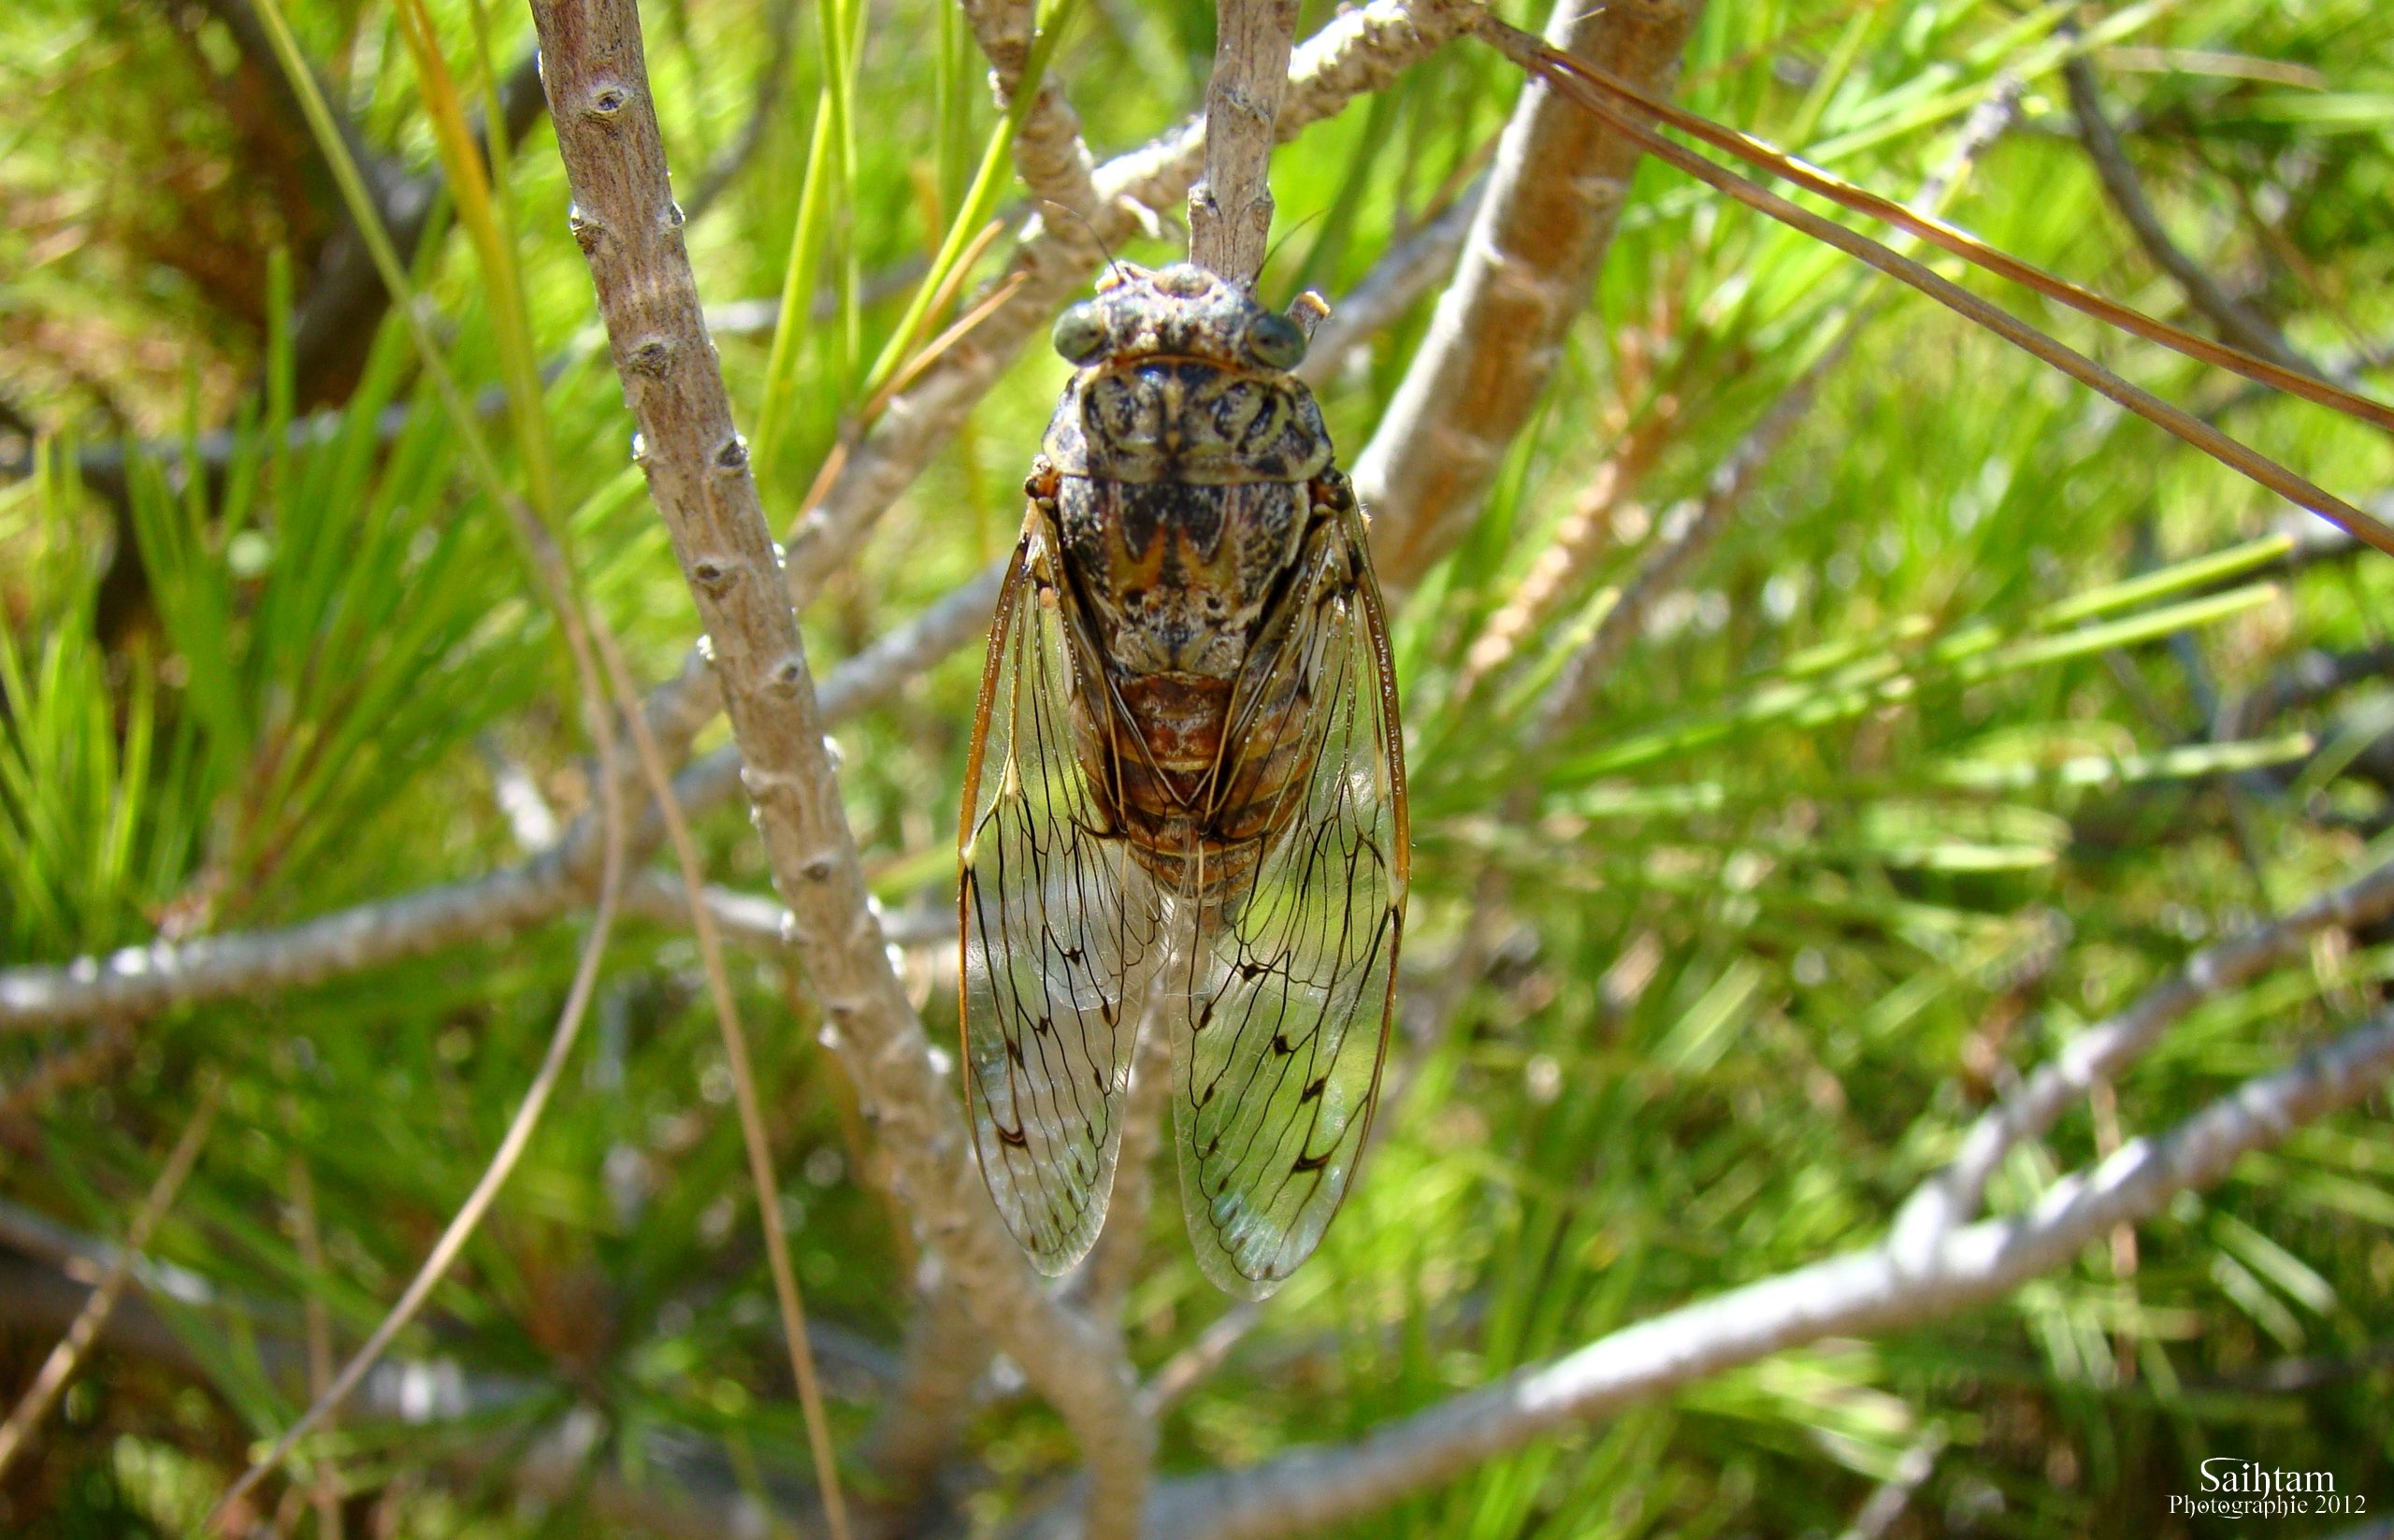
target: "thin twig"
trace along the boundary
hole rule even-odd
[[[1034,221],[999,282],[1020,280],[1010,299],[988,315],[966,341],[945,353],[938,365],[894,397],[786,536],[788,592],[801,606],[853,555],[884,514],[1062,303],[1085,281],[1097,258],[1087,232],[1074,221]],[[1339,110],[1357,96],[1385,87],[1403,70],[1458,36],[1475,7],[1471,0],[1371,0],[1335,17],[1292,52],[1275,128],[1282,139]],[[1089,227],[1105,245],[1122,242],[1141,230],[1140,209],[1167,209],[1183,198],[1203,169],[1203,120],[1192,120],[1098,168],[1093,180],[1099,199]]]
[[[306,1158],[295,1150],[287,1163],[291,1195],[294,1238],[309,1282],[304,1303],[308,1391],[311,1399],[320,1399],[329,1390],[336,1369],[330,1317],[323,1293],[326,1271],[311,1172]],[[321,1540],[340,1540],[343,1530],[337,1469],[329,1460],[320,1462],[311,1486]]]
[[[615,916],[625,863],[625,815],[617,787],[614,731],[584,635],[574,641],[587,712],[599,759],[604,855],[598,903],[569,991],[541,1065],[486,1168],[400,1297],[330,1386],[231,1487],[211,1511],[210,1525],[286,1460],[295,1446],[337,1409],[401,1331],[413,1320],[487,1214],[527,1146],[579,1035]],[[579,624],[569,624],[569,635],[579,632]]]
[[[1949,1437],[1942,1426],[1931,1428],[1903,1454],[1891,1476],[1877,1488],[1839,1540],[1882,1540],[1898,1523],[1918,1491],[1933,1473]]]
[[[1081,135],[1079,122],[1051,72],[1037,81],[1035,95],[1017,131],[1013,148],[1017,172],[1035,204],[1054,203],[1085,221],[1094,218],[1100,200],[1092,177],[1092,159]],[[1031,0],[962,0],[962,8],[978,45],[992,65],[992,87],[1001,114],[1011,108],[1031,55],[1036,7]],[[1065,232],[1068,237],[1080,236],[1076,229]]]
[[[1989,1179],[2011,1149],[2041,1134],[2097,1085],[2113,1081],[2160,1040],[2169,1028],[2198,1006],[2302,955],[2315,936],[2327,931],[2349,931],[2394,914],[2394,863],[2313,900],[2275,922],[2204,948],[2123,1011],[2080,1032],[2056,1057],[1985,1114],[1969,1129],[1954,1159],[1909,1197],[1892,1227],[1889,1253],[1916,1266],[1930,1267],[1940,1245],[1976,1212]]]
[[[2160,1137],[2133,1140],[2112,1158],[2056,1184],[2026,1213],[1959,1231],[1927,1274],[1912,1272],[1885,1245],[1839,1256],[1633,1324],[1558,1359],[1445,1401],[1344,1446],[1294,1449],[1258,1467],[1164,1483],[1150,1506],[1148,1534],[1156,1540],[1276,1540],[1377,1512],[1566,1423],[1602,1417],[1711,1375],[1822,1338],[1895,1331],[1942,1318],[2006,1294],[2122,1226],[2151,1217],[2180,1193],[2215,1184],[2243,1154],[2274,1145],[2294,1130],[2373,1095],[2394,1071],[2394,1012],[2339,1036],[2284,1070],[2247,1081]]]
[[[0,1429],[0,1475],[4,1475],[20,1449],[44,1418],[108,1321],[152,1233],[183,1185],[210,1130],[222,1099],[223,1082],[211,1078],[203,1089],[197,1104],[128,1228],[125,1240],[70,1327],[48,1358]]]
[[[1654,545],[1588,640],[1573,655],[1547,690],[1523,737],[1523,751],[1532,754],[1569,731],[1593,702],[1597,684],[1624,654],[1658,601],[1680,585],[1681,577],[1724,529],[1780,446],[1807,415],[1822,383],[1840,365],[1878,309],[1868,304],[1848,315],[1829,346],[1788,387],[1709,476],[1703,496],[1677,506],[1666,513]]]
[[[1590,636],[1550,685],[1524,739],[1524,748],[1532,753],[1570,730],[1590,706],[1598,684],[1622,655],[1661,598],[1678,588],[1685,572],[1720,537],[1779,448],[1808,414],[1820,388],[1839,367],[1877,315],[1882,302],[1873,299],[1848,309],[1828,343],[1712,471],[1701,497],[1667,511],[1654,546]],[[1970,115],[1949,161],[1923,183],[1915,206],[1935,210],[1958,188],[1974,162],[2014,121],[2019,94],[2017,82],[2008,82]],[[1633,455],[1643,447],[1640,435],[1631,435],[1626,445],[1624,472],[1638,468]]]
[[[1238,1301],[1212,1322],[1190,1343],[1161,1365],[1142,1389],[1141,1401],[1149,1417],[1161,1418],[1206,1378],[1219,1372],[1238,1346],[1262,1321],[1262,1304],[1255,1301]]]
[[[1219,0],[1216,53],[1206,98],[1204,173],[1189,193],[1190,261],[1244,288],[1252,288],[1267,255],[1274,206],[1267,170],[1297,22],[1297,0]]]
[[[0,970],[0,1032],[38,1030],[79,1021],[137,1019],[175,1006],[292,989],[452,946],[498,941],[555,920],[587,900],[600,855],[601,822],[594,813],[576,820],[557,845],[528,861],[475,878],[341,910],[288,927],[123,949],[61,964]],[[827,725],[837,726],[887,698],[967,640],[984,635],[1002,571],[995,565],[832,669],[820,698]],[[647,706],[649,727],[664,748],[687,741],[720,708],[711,669],[659,686]],[[681,805],[693,815],[721,804],[738,790],[737,750],[727,750],[691,765],[675,782]],[[642,856],[664,838],[661,821],[651,815],[633,826],[631,851]],[[636,765],[623,779],[628,796],[639,782]]]
[[[1645,135],[1644,114],[1847,209],[1892,225],[1993,273],[2131,335],[2387,430],[2394,432],[2394,408],[2305,372],[2297,371],[2185,330],[2050,274],[1937,219],[1856,186],[1768,143],[1676,107],[1629,79],[1538,48],[1535,40],[1483,11],[1477,20],[1477,31],[1518,64],[1553,79],[1565,75],[1603,98],[1629,104],[1629,131]],[[1684,163],[1688,153],[1675,146],[1667,152],[1648,148],[1758,210],[1810,233],[1812,229],[1752,198],[1752,183],[1734,188]],[[1611,121],[1611,112],[1575,90],[1575,99]]]
[[[810,985],[915,1212],[984,1326],[1066,1418],[1094,1473],[1089,1519],[1098,1534],[1129,1534],[1138,1517],[1150,1435],[1132,1401],[1130,1375],[1118,1336],[1063,1309],[1043,1290],[989,1205],[968,1159],[960,1112],[932,1065],[928,1044],[870,911],[853,835],[844,816],[804,647],[714,352],[707,342],[695,282],[672,202],[636,12],[627,0],[534,0],[553,119],[578,215],[575,225],[643,448],[642,463],[712,647],[752,808]]]

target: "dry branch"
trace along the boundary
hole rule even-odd
[[[1258,1467],[1167,1483],[1159,1489],[1148,1514],[1152,1540],[1263,1540],[1307,1532],[1382,1509],[1569,1422],[1593,1419],[1789,1348],[1829,1337],[1887,1332],[1930,1322],[1995,1300],[2125,1225],[2151,1217],[2180,1193],[2215,1184],[2243,1154],[2275,1144],[2291,1130],[2371,1096],[2394,1071],[2394,1012],[2326,1043],[2284,1071],[2247,1082],[2161,1137],[2132,1141],[2098,1166],[2059,1182],[2022,1216],[1975,1224],[1954,1234],[1925,1273],[1907,1266],[1888,1245],[1832,1258],[1629,1326],[1564,1357],[1449,1399],[1346,1446],[1299,1449]]]
[[[1018,174],[1036,202],[1058,204],[1084,221],[1093,218],[1100,199],[1092,178],[1092,159],[1081,137],[1079,122],[1055,79],[1042,79],[1016,135],[1014,151]],[[1035,7],[1031,0],[963,0],[963,8],[979,48],[993,65],[991,84],[1001,113],[1013,106],[1031,49]],[[1079,234],[1075,224],[1067,235]]]
[[[1823,382],[1837,369],[1878,311],[1875,300],[1846,310],[1827,346],[1796,378],[1712,471],[1701,497],[1675,507],[1665,517],[1654,546],[1586,641],[1548,688],[1526,737],[1525,747],[1535,750],[1571,729],[1587,709],[1596,685],[1624,653],[1658,602],[1718,538],[1780,446],[1808,414]],[[1671,433],[1677,407],[1666,399],[1628,430],[1574,519],[1579,526],[1558,533],[1559,561],[1535,569],[1521,596],[1493,620],[1482,640],[1500,658],[1544,604],[1528,602],[1533,592],[1549,595],[1592,556],[1597,524],[1620,498],[1633,492]],[[1915,201],[1923,208],[1938,208],[1987,147],[2011,125],[2019,95],[2015,83],[1993,95],[1970,116],[1950,162],[1925,182]],[[1469,663],[1482,655],[1477,644]]]
[[[907,1201],[983,1326],[1067,1419],[1095,1474],[1089,1514],[1092,1533],[1127,1533],[1135,1522],[1145,1485],[1147,1442],[1118,1338],[1061,1308],[1043,1289],[988,1204],[966,1151],[965,1131],[873,916],[823,731],[824,723],[782,571],[704,324],[670,186],[636,17],[628,0],[535,1],[548,93],[576,209],[575,234],[590,267],[615,362],[642,435],[643,468],[711,643],[753,812],[790,920],[790,938]]]
[[[1268,182],[1268,167],[1297,18],[1297,0],[1220,0],[1215,59],[1206,98],[1204,175],[1189,193],[1190,260],[1244,288],[1252,288],[1267,255],[1274,204]]]
[[[1896,1256],[1925,1265],[1948,1234],[1973,1216],[1997,1166],[2013,1146],[2039,1136],[2097,1085],[2111,1082],[2152,1048],[2169,1028],[2197,1007],[2300,955],[2321,931],[2351,931],[2394,914],[2394,865],[2388,865],[2312,900],[2281,919],[2202,949],[2165,981],[2142,994],[2127,1009],[2081,1032],[2050,1062],[1980,1118],[1966,1135],[1954,1159],[1909,1198],[1893,1229],[1889,1248]]]
[[[2321,515],[2393,555],[2394,527],[2122,377],[1935,272],[1660,136],[1647,120],[1655,118],[1811,192],[1877,219],[2126,331],[2372,425],[2394,430],[2394,408],[2163,324],[2043,272],[1947,225],[1835,178],[1773,147],[1685,112],[1634,81],[1572,58],[1483,10],[1473,17],[1477,35],[1658,158],[1754,210],[1888,274],[2081,383],[2094,389],[2263,487]]]
[[[1353,470],[1358,496],[1372,512],[1375,562],[1384,584],[1409,589],[1475,516],[1507,447],[1525,425],[1605,256],[1641,151],[1636,143],[1562,99],[1542,83],[1528,83],[1507,128],[1453,283],[1442,296],[1428,335]],[[1600,7],[1558,0],[1550,35],[1557,47],[1667,93],[1703,0],[1621,0]]]

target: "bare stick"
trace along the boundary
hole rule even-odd
[[[1867,307],[1849,315],[1828,348],[1796,378],[1709,475],[1702,497],[1673,508],[1665,517],[1654,546],[1586,642],[1578,649],[1548,688],[1523,738],[1524,752],[1533,753],[1570,730],[1589,708],[1598,683],[1622,657],[1662,597],[1677,588],[1685,572],[1723,532],[1781,443],[1808,413],[1821,384],[1842,362],[1876,309]]]
[[[909,1202],[981,1321],[1073,1428],[1093,1472],[1089,1521],[1096,1534],[1128,1534],[1138,1519],[1152,1432],[1132,1403],[1129,1370],[1118,1337],[1060,1307],[1040,1287],[989,1204],[969,1159],[959,1110],[933,1069],[921,1027],[887,958],[844,813],[804,647],[703,320],[670,186],[635,11],[627,0],[534,0],[547,90],[576,209],[575,236],[588,262],[615,361],[642,439],[642,465],[711,643],[754,814],[790,920],[790,937]]]
[[[625,817],[616,786],[613,728],[605,701],[598,698],[595,668],[584,675],[585,700],[602,767],[599,784],[606,804],[603,871],[598,906],[569,991],[541,1063],[487,1167],[399,1299],[326,1390],[225,1493],[211,1511],[209,1528],[286,1459],[296,1446],[337,1409],[427,1301],[491,1207],[526,1147],[569,1058],[596,986],[598,968],[615,916],[625,861]],[[588,663],[585,636],[577,642],[578,662]]]
[[[128,1228],[125,1241],[61,1341],[57,1344],[0,1429],[0,1475],[5,1475],[19,1450],[43,1419],[109,1317],[154,1230],[177,1196],[210,1130],[222,1098],[222,1083],[211,1078],[201,1093],[199,1101]]]
[[[1208,1325],[1197,1338],[1160,1367],[1142,1390],[1142,1400],[1150,1416],[1161,1418],[1195,1388],[1220,1369],[1240,1343],[1262,1321],[1262,1307],[1258,1302],[1241,1300]]]
[[[1148,1533],[1156,1540],[1275,1540],[1377,1511],[1565,1424],[1601,1417],[1711,1375],[1822,1338],[1893,1331],[1940,1319],[1998,1297],[2066,1261],[2121,1224],[2134,1224],[2164,1209],[2177,1194],[2215,1184],[2243,1154],[2275,1144],[2294,1130],[2368,1098],[2394,1072],[2394,1012],[2326,1043],[2284,1071],[2248,1081],[2161,1137],[2130,1141],[2114,1156],[2054,1186],[2027,1213],[1960,1231],[1927,1274],[1911,1271],[1885,1245],[1832,1258],[1629,1326],[1553,1361],[1521,1371],[1392,1424],[1350,1446],[1293,1450],[1258,1467],[1164,1484],[1150,1507]]]
[[[1913,287],[1982,327],[2110,398],[2273,493],[2317,513],[2393,555],[2394,528],[2174,406],[2137,387],[2090,359],[1918,264],[1661,137],[1638,120],[1643,113],[1667,113],[1674,127],[1685,121],[1705,124],[1706,134],[1749,140],[1645,97],[1616,79],[1600,77],[1483,11],[1475,19],[1478,32],[1517,63],[1539,74],[1579,104],[1642,144],[1649,152],[1746,205]],[[1834,182],[1847,196],[1859,198],[1882,217],[1949,249],[1959,241],[1983,254],[1973,259],[1996,267],[1981,248],[1938,222],[1924,220],[1883,200]],[[2274,368],[2199,339],[2200,347],[2159,336],[2185,337],[2147,319],[2114,323],[2170,345],[2251,375]],[[2315,400],[2332,396],[2338,408],[2372,422],[2379,413],[2394,424],[2394,413],[2316,381],[2275,370],[2268,382]],[[1828,179],[1802,176],[1784,156],[1774,171],[1810,183]],[[1616,93],[1637,105],[1622,108],[1607,93]]]
[[[1953,1159],[1909,1198],[1892,1228],[1890,1254],[1925,1268],[1949,1235],[1974,1214],[1991,1176],[2012,1147],[2039,1136],[2098,1085],[2109,1083],[2158,1042],[2169,1028],[2203,1001],[2215,999],[2300,955],[2323,931],[2349,931],[2394,914],[2394,865],[2387,865],[2305,904],[2282,919],[2202,949],[2169,978],[2148,989],[2124,1011],[2079,1033],[2058,1055],[1974,1123]]]
[[[1053,77],[1040,79],[1034,98],[1017,131],[1014,148],[1017,172],[1035,201],[1057,203],[1083,220],[1093,218],[1100,201],[1092,177],[1092,160],[1081,137],[1079,122]],[[992,84],[1001,112],[1012,107],[1030,56],[1036,6],[1030,0],[962,0],[962,7],[979,47],[993,65]],[[1066,233],[1068,237],[1083,236],[1076,226]]]
[[[1508,122],[1481,207],[1451,284],[1442,295],[1429,332],[1353,470],[1358,496],[1372,514],[1374,560],[1384,585],[1407,589],[1449,548],[1476,514],[1507,447],[1523,428],[1558,357],[1569,325],[1587,304],[1642,151],[1637,142],[1583,113],[1541,83],[1530,82]],[[1603,6],[1557,0],[1549,34],[1568,54],[1598,60],[1665,93],[1670,89],[1702,0],[1621,0]]]
[[[1251,290],[1266,258],[1274,204],[1268,182],[1269,160],[1297,22],[1297,0],[1219,0],[1217,50],[1206,99],[1204,175],[1189,194],[1190,260],[1242,287]]]
[[[769,1136],[757,1091],[751,1059],[706,889],[702,861],[674,793],[671,770],[642,712],[627,713],[636,752],[667,829],[725,1050],[784,1335],[832,1540],[849,1540],[850,1528],[815,1362],[809,1344],[802,1298],[790,1259]],[[593,639],[619,699],[638,699],[638,691],[613,636],[603,624],[593,624]]]
[[[1942,1427],[1934,1427],[1909,1448],[1901,1458],[1894,1474],[1872,1493],[1839,1540],[1882,1540],[1901,1518],[1919,1490],[1932,1473],[1949,1437]]]
[[[2084,53],[2070,56],[2061,67],[2082,140],[2113,205],[2146,252],[2179,286],[2194,308],[2209,318],[2229,342],[2290,370],[2314,375],[2318,371],[2297,354],[2276,328],[2230,296],[2215,280],[2174,244],[2150,204],[2102,106],[2100,87]]]

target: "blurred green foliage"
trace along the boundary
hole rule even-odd
[[[1518,900],[1491,911],[1495,958],[1406,1057],[1402,1107],[1321,1254],[1164,1427],[1166,1471],[1356,1433],[1612,1327],[1867,1241],[2014,1072],[2131,997],[2204,940],[2394,855],[2383,669],[2262,722],[2223,712],[2296,659],[2386,646],[2394,562],[2289,559],[2267,497],[1957,322],[1899,299],[1865,334],[1733,525],[1601,684],[1582,727],[1521,753],[1530,707],[1678,501],[1801,370],[1871,285],[1840,258],[1649,166],[1587,316],[1483,518],[1397,616],[1418,835],[1408,953],[1446,956],[1490,874]],[[0,489],[0,964],[48,962],[144,942],[244,930],[517,860],[493,767],[519,768],[560,815],[587,803],[571,669],[488,490],[404,331],[383,324],[353,375],[305,380],[291,339],[342,222],[321,158],[223,16],[236,7],[22,0],[0,12],[0,351],[22,474]],[[2394,1504],[2394,1142],[2381,1094],[1999,1306],[1874,1343],[1823,1344],[1497,1461],[1355,1533],[1504,1538],[1839,1532],[1925,1440],[1942,1450],[1897,1533],[2227,1533],[2163,1515],[2208,1454],[2332,1472]],[[580,924],[132,1027],[91,1073],[0,1117],[0,1197],[98,1235],[120,1230],[209,1066],[226,1076],[224,1126],[160,1233],[237,1310],[159,1304],[181,1346],[104,1353],[1,1486],[0,1531],[75,1536],[173,1533],[289,1418],[304,1301],[353,1345],[481,1171],[555,1015]],[[599,1414],[602,1475],[634,1492],[803,1487],[728,1083],[685,937],[627,923],[583,1052],[524,1167],[405,1350],[504,1389],[469,1416],[350,1421],[309,1448],[399,1533],[487,1537],[586,1533],[598,1475],[522,1496],[506,1467],[574,1407]],[[942,0],[663,0],[645,8],[669,152],[694,186],[784,70],[752,151],[688,228],[715,303],[788,293],[814,301],[806,324],[722,338],[744,421],[773,393],[777,439],[759,468],[786,521],[878,382],[999,126],[969,35]],[[2384,394],[2394,334],[2394,12],[2370,0],[2145,0],[2081,17],[2133,158],[2182,243],[2297,345]],[[2085,163],[2054,72],[2072,7],[1981,0],[1715,5],[1690,50],[1681,98],[1853,179],[1906,196],[1950,156],[1965,115],[2015,80],[2017,122],[1952,206],[2004,248],[2155,312],[2182,299],[2132,243]],[[655,680],[679,667],[691,608],[638,483],[544,126],[501,161],[495,208],[442,202],[417,263],[425,315],[467,392],[513,392],[486,425],[501,472],[564,530],[585,586]],[[740,964],[809,1307],[859,1344],[834,1416],[853,1482],[913,1252],[779,958]],[[1467,44],[1309,131],[1276,164],[1279,243],[1264,288],[1336,296],[1471,174],[1521,83]],[[1064,367],[1027,355],[806,613],[817,660],[838,659],[968,577],[1011,541],[1015,490]],[[2385,997],[2394,934],[2216,1001],[2001,1173],[2014,1205],[2130,1133],[2165,1125]],[[851,820],[892,904],[942,903],[978,657],[960,654],[842,733]],[[1100,153],[1136,146],[1197,102],[1212,8],[1197,0],[1058,7],[1051,60]],[[2130,346],[2014,293],[1997,297],[2351,498],[2394,488],[2394,450],[2369,431]],[[1678,418],[1590,583],[1467,697],[1458,669],[1624,428],[1669,396]],[[396,12],[349,0],[288,8],[361,141],[421,175],[439,163],[436,92]],[[1040,1410],[1002,1394],[972,1424],[953,1498],[993,1528],[1044,1490],[1070,1449]],[[1224,1310],[1165,1206],[1131,1298],[1132,1346],[1146,1368]],[[432,0],[455,110],[471,113],[529,45],[522,13]],[[1358,354],[1323,394],[1354,453],[1411,355],[1429,301]],[[79,1029],[0,1037],[0,1092],[85,1041]],[[745,825],[720,812],[703,828],[711,871],[762,886]],[[955,1010],[940,949],[907,961],[936,1034]],[[48,1350],[0,1303],[0,1391]],[[208,475],[123,440],[234,446]],[[293,1173],[304,1168],[326,1263],[302,1260]]]

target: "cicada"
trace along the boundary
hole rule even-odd
[[[1060,316],[1055,345],[1074,367],[1026,484],[1028,511],[993,620],[962,796],[959,897],[967,1100],[978,1160],[1003,1221],[1042,1271],[1060,1274],[1084,1256],[1102,1228],[1115,1177],[1134,1049],[1143,1029],[1172,1033],[1172,1092],[1183,1210],[1203,1271],[1229,1292],[1262,1298],[1315,1249],[1348,1186],[1372,1119],[1391,1017],[1409,869],[1403,754],[1386,620],[1358,507],[1309,390],[1293,376],[1321,307],[1310,295],[1281,315],[1202,267],[1113,265],[1092,298]]]

